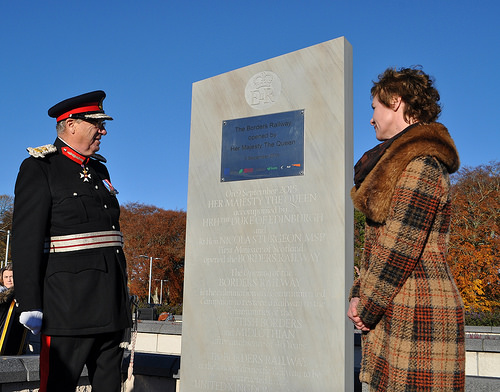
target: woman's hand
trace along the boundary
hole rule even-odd
[[[354,325],[357,329],[365,332],[370,331],[370,328],[366,326],[359,316],[357,309],[360,299],[359,297],[353,297],[350,302],[349,307],[347,314],[348,318],[352,321]]]

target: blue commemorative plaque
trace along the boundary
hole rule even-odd
[[[223,121],[222,130],[221,182],[304,175],[304,110],[292,111]]]

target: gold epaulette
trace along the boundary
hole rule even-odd
[[[57,152],[57,147],[56,147],[52,144],[47,144],[47,145],[36,147],[34,148],[30,147],[26,148],[30,155],[36,158],[43,158],[53,153]]]

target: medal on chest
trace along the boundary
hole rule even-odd
[[[117,189],[115,188],[114,187],[108,179],[104,179],[103,182],[103,183],[106,188],[110,193],[111,195],[115,196],[119,193]]]
[[[83,179],[83,182],[90,182],[91,176],[91,175],[89,172],[88,167],[86,167],[83,165],[81,165],[82,169],[82,173],[80,173],[80,178]]]

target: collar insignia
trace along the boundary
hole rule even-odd
[[[81,165],[85,164],[88,162],[89,158],[82,155],[77,152],[71,148],[67,146],[65,146],[61,148],[61,150],[62,154],[73,161]]]

